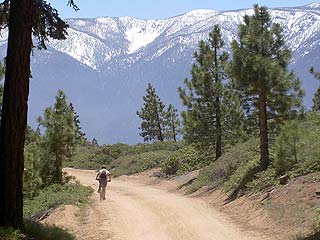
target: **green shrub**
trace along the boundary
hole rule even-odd
[[[226,191],[230,191],[236,189],[240,187],[241,188],[245,187],[247,183],[248,183],[254,178],[253,175],[255,174],[256,170],[259,165],[259,159],[258,157],[256,158],[252,158],[248,159],[248,161],[239,166],[236,170],[230,177],[230,178],[224,185],[224,190]]]
[[[180,167],[180,162],[178,158],[177,157],[171,156],[171,157],[163,161],[161,164],[162,171],[167,175],[172,175],[176,174]],[[173,155],[175,155],[174,153]]]
[[[272,163],[276,171],[277,175],[286,174],[292,177],[303,175],[312,172],[320,170],[320,163],[319,159],[320,153],[320,113],[309,113],[306,117],[306,119],[293,121],[288,122],[283,126],[274,146],[275,152],[275,156]]]
[[[55,184],[41,190],[38,196],[37,196],[32,199],[25,199],[24,204],[24,216],[28,218],[36,214],[57,206],[61,204],[76,204],[81,206],[87,203],[89,197],[93,191],[93,188],[83,186],[79,184],[71,184],[59,185]]]
[[[271,167],[270,167],[265,171],[257,173],[252,181],[246,184],[246,188],[247,186],[249,190],[255,192],[263,190],[269,187],[270,187],[274,186],[278,184],[278,180],[275,168]]]
[[[158,167],[160,167],[160,163],[164,161],[164,159],[167,159],[172,153],[172,151],[160,150],[158,151],[146,152],[138,154],[128,155],[121,157],[118,158],[113,161],[107,166],[110,170],[113,176],[116,176],[132,174],[143,171],[153,168]]]
[[[33,221],[29,220],[25,221],[25,230],[27,237],[36,240],[74,240],[76,239],[74,235],[70,233],[63,229],[59,228],[55,226],[48,225],[44,225]]]
[[[171,141],[160,142],[158,141],[152,144],[140,143],[132,146],[120,143],[112,145],[104,145],[100,146],[90,145],[84,145],[77,147],[77,148],[71,159],[64,163],[64,166],[77,168],[88,169],[99,169],[102,165],[106,165],[113,168],[120,166],[126,159],[129,161],[140,157],[140,154],[145,154],[153,152],[172,152],[180,148],[183,143],[176,143]],[[128,174],[139,170],[135,170],[133,171],[129,171],[123,174]]]
[[[25,230],[23,235],[19,230],[15,230],[11,228],[0,228],[0,239],[3,240],[32,240],[58,240],[56,239],[63,240],[74,240],[76,239],[74,235],[63,229],[59,228],[55,226],[44,225],[37,222],[32,221],[28,220],[25,220],[24,224],[25,226]]]
[[[40,161],[39,146],[35,143],[29,143],[25,148],[24,153],[24,157],[25,161],[24,164],[23,185],[23,192],[24,198],[28,198],[30,199],[34,197],[39,193],[42,182],[40,175]]]
[[[212,158],[210,158],[210,154],[206,153],[207,154],[200,154],[200,153],[193,145],[189,145],[182,148],[176,151],[172,154],[170,158],[164,160],[161,165],[162,165],[162,171],[167,174],[169,175],[174,174],[181,174],[195,170],[199,169],[209,164],[212,160]]]
[[[73,155],[70,159],[64,163],[64,166],[77,168],[84,169],[100,169],[101,165],[105,165],[110,163],[113,159],[108,155],[104,153],[105,149],[103,149],[103,147],[92,145],[83,145],[77,147]]]
[[[298,161],[298,153],[301,149],[300,136],[300,132],[298,120],[294,120],[287,123],[282,127],[279,135],[276,140],[275,146],[276,150],[276,154],[275,159],[273,162],[274,169],[275,167],[276,174],[281,175],[290,170],[291,170]]]
[[[207,186],[212,189],[216,188],[220,183],[217,182],[217,180],[222,180],[217,178],[213,179],[212,178],[212,174],[211,170],[214,168],[211,166],[217,162],[215,162],[201,169],[199,173],[199,176],[188,186],[187,191],[188,193],[192,193],[196,191],[204,186]]]
[[[151,144],[143,143],[139,143],[135,145],[130,148],[128,153],[134,154],[138,154],[146,152],[157,151],[162,151],[160,150],[169,151],[174,151],[182,147],[183,143],[182,142],[166,141],[163,142],[157,141]]]
[[[19,230],[15,230],[11,228],[4,228],[0,227],[0,239],[3,240],[19,240],[23,239],[24,235],[22,234],[21,233]]]
[[[246,169],[250,168],[251,160],[258,159],[259,153],[259,145],[257,139],[251,139],[244,143],[240,143],[229,149],[229,151],[225,153],[217,160],[213,162],[209,165],[201,169],[199,173],[199,177],[190,185],[189,190],[191,191],[195,191],[204,186],[207,185],[211,188],[217,188],[222,187],[226,182],[226,189],[236,187],[236,181],[240,179],[245,176]]]

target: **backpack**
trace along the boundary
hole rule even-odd
[[[107,175],[106,171],[102,171],[99,176],[100,179],[106,179],[107,177]]]

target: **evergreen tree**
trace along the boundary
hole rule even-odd
[[[320,111],[320,86],[317,90],[317,91],[314,95],[313,99],[313,103],[312,110],[315,111]],[[310,73],[314,75],[313,76],[317,79],[320,80],[320,73],[315,71],[313,67],[310,68]]]
[[[48,167],[51,163],[45,163],[47,164],[44,170],[53,169],[53,174],[51,177],[49,173],[43,175],[48,175],[47,178],[52,178],[53,182],[61,184],[62,182],[62,165],[65,160],[70,157],[74,148],[76,140],[75,130],[74,115],[67,101],[66,95],[63,91],[59,90],[56,97],[56,101],[53,107],[46,108],[44,114],[44,118],[39,117],[38,120],[39,124],[45,128],[44,140],[43,144],[48,154],[52,156],[54,160],[53,168]],[[49,181],[45,181],[46,183],[50,183]]]
[[[191,75],[191,79],[185,79],[186,89],[179,88],[180,96],[188,110],[182,113],[184,128],[184,138],[191,143],[195,143],[199,146],[204,148],[213,147],[215,150],[215,155],[216,159],[222,155],[223,147],[227,143],[227,139],[236,139],[229,136],[235,134],[235,130],[241,126],[235,122],[241,120],[241,114],[239,102],[236,95],[230,87],[230,84],[223,82],[227,79],[224,68],[229,55],[221,50],[224,44],[219,27],[215,25],[213,31],[209,34],[209,38],[208,42],[202,41],[199,42],[199,52],[195,52],[194,56],[197,62],[192,65]]]
[[[166,133],[166,138],[169,139],[173,139],[176,143],[177,141],[177,137],[180,132],[180,125],[181,125],[178,113],[177,114],[178,110],[171,104],[170,103],[164,115],[165,117]]]
[[[320,86],[317,90],[317,91],[314,95],[313,99],[313,103],[312,110],[315,111],[320,111]]]
[[[75,134],[77,143],[82,144],[84,144],[87,140],[85,136],[87,135],[81,130],[83,128],[80,125],[80,121],[79,116],[76,112],[72,103],[69,104],[70,108],[73,113],[74,117],[75,130]]]
[[[141,131],[140,136],[142,136],[145,142],[157,140],[164,142],[165,134],[164,105],[161,101],[157,95],[155,89],[149,82],[147,90],[146,88],[147,94],[143,98],[144,104],[140,111],[137,111],[137,115],[142,119],[141,128],[140,126]]]
[[[0,30],[8,26],[8,43],[6,61],[6,67],[2,111],[0,134],[0,181],[1,185],[0,198],[0,226],[4,226],[23,229],[23,196],[22,191],[24,163],[24,145],[27,122],[27,114],[29,89],[30,67],[30,54],[33,46],[32,39],[32,33],[38,41],[40,48],[45,46],[44,43],[50,37],[54,39],[65,39],[67,24],[61,20],[56,9],[52,8],[50,4],[43,0],[5,0],[0,6]],[[68,4],[76,9],[73,0],[69,0]]]
[[[25,160],[24,168],[23,183],[23,194],[25,198],[31,199],[37,195],[39,191],[42,184],[42,181],[40,176],[41,166],[43,152],[41,148],[41,143],[42,139],[40,134],[32,129],[30,126],[27,126],[26,139],[24,152]]]
[[[290,50],[286,48],[283,35],[283,31],[279,24],[272,24],[269,13],[267,8],[254,5],[254,16],[244,16],[244,23],[239,25],[238,35],[240,41],[233,41],[232,45],[233,57],[230,68],[232,77],[243,91],[245,96],[247,96],[247,103],[253,117],[257,113],[258,117],[260,140],[260,170],[266,169],[270,163],[269,156],[269,147],[268,126],[273,127],[283,120],[289,118],[295,108],[301,106],[303,92],[300,86],[300,81],[296,77],[294,73],[286,71],[288,66],[291,54]]]

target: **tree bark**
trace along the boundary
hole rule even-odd
[[[217,160],[222,154],[222,137],[221,120],[220,101],[220,89],[216,90],[217,91],[216,93],[217,95],[215,100],[216,110],[216,152],[215,159]],[[215,46],[214,50],[214,54],[215,70],[215,82],[218,87],[219,78],[218,67],[217,51],[217,48]]]
[[[162,130],[161,123],[160,119],[159,112],[157,112],[157,118],[158,132],[158,140],[162,142],[164,141]]]
[[[262,88],[262,89],[259,94],[259,120],[260,140],[260,165],[261,171],[266,170],[270,163],[269,156],[268,138],[267,117],[267,108],[266,103],[267,99],[266,95],[266,91]]]
[[[216,97],[216,132],[217,136],[216,141],[216,154],[215,158],[216,160],[221,157],[222,153],[222,137],[221,120],[220,103],[220,98],[218,97]]]
[[[58,149],[57,151],[56,149],[55,169],[55,182],[61,185],[62,183],[62,160],[61,155]],[[59,145],[58,148],[60,149]]]
[[[158,140],[162,142],[164,141],[163,135],[162,132],[161,124],[159,121],[158,125],[158,129],[159,133]]]
[[[172,114],[171,120],[172,122],[172,129],[174,142],[177,142],[176,135],[177,135],[176,131],[174,118]]]
[[[23,196],[22,192],[23,182],[24,158],[24,147],[27,119],[27,107],[29,91],[30,63],[30,56],[32,44],[32,0],[10,0],[10,7],[9,31],[4,89],[0,135],[0,200],[0,226],[4,226],[23,229]]]

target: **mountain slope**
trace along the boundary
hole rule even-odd
[[[226,45],[226,50],[230,52],[230,43],[236,36],[238,24],[242,21],[244,15],[253,13],[252,8],[233,11],[195,10],[179,16],[161,20],[143,20],[130,17],[122,17],[118,18],[104,17],[89,19],[67,19],[70,27],[68,31],[69,35],[66,41],[49,41],[48,46],[48,51],[40,51],[35,50],[32,59],[32,73],[29,114],[29,121],[34,127],[36,117],[40,115],[45,107],[51,104],[58,89],[63,89],[74,104],[80,116],[84,130],[88,133],[89,138],[96,137],[100,143],[110,143],[119,142],[134,143],[143,139],[138,136],[139,120],[135,113],[142,105],[142,97],[148,82],[154,83],[157,91],[166,104],[172,103],[181,109],[181,102],[178,97],[177,87],[183,85],[183,79],[188,76],[193,58],[193,53],[197,48],[199,40],[207,38],[208,34],[212,29],[214,24],[220,24]],[[288,46],[293,50],[293,57],[290,68],[296,71],[303,81],[304,86],[307,90],[306,103],[310,107],[312,95],[318,84],[307,71],[312,65],[319,69],[320,65],[318,60],[320,39],[320,4],[314,3],[303,7],[271,9],[272,21],[282,24]],[[6,40],[7,36],[3,34],[0,40],[0,54],[5,57]]]

